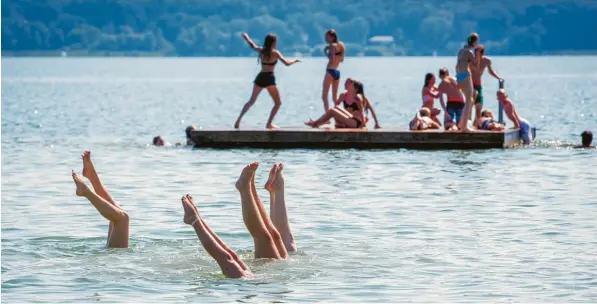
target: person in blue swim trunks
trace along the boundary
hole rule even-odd
[[[465,96],[465,107],[463,112],[463,116],[459,124],[459,129],[464,132],[471,131],[467,125],[468,121],[471,116],[472,109],[474,104],[474,98],[473,100],[474,91],[471,73],[471,66],[475,69],[475,47],[479,40],[479,35],[476,33],[471,33],[467,39],[467,43],[458,53],[458,57],[456,67],[456,77],[458,85]]]
[[[334,29],[331,29],[326,32],[325,37],[328,44],[325,48],[324,51],[329,60],[327,65],[326,72],[323,83],[322,99],[324,104],[324,109],[326,113],[330,109],[329,105],[328,96],[330,85],[332,88],[332,97],[334,104],[337,103],[340,77],[339,64],[344,61],[345,49],[344,43],[338,40],[338,35]]]
[[[504,89],[499,89],[496,94],[498,100],[502,106],[504,111],[507,116],[514,124],[514,129],[520,129],[521,138],[524,144],[527,145],[531,143],[533,139],[532,134],[531,125],[526,119],[522,118],[518,115],[513,102],[508,96],[508,95]]]

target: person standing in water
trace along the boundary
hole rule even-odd
[[[463,92],[465,96],[465,105],[462,117],[459,124],[459,129],[464,132],[471,131],[467,125],[472,113],[472,109],[474,102],[473,98],[474,92],[471,74],[471,65],[475,68],[474,57],[475,59],[474,49],[479,40],[479,35],[476,33],[471,33],[467,39],[467,43],[458,53],[456,68],[456,77],[459,87]]]
[[[492,61],[490,57],[485,56],[485,50],[483,45],[477,45],[475,49],[476,64],[475,68],[471,69],[473,85],[475,100],[475,118],[478,119],[481,117],[481,112],[483,108],[483,97],[482,76],[484,72],[485,68],[487,68],[490,75],[497,79],[499,82],[503,82],[503,79],[493,70],[492,65]]]
[[[271,111],[270,115],[266,124],[266,129],[273,129],[278,127],[273,124],[273,120],[281,105],[280,95],[276,83],[274,73],[275,66],[279,60],[287,66],[300,62],[299,58],[290,60],[285,59],[281,52],[276,49],[277,43],[277,36],[273,34],[268,34],[265,38],[263,46],[259,48],[251,39],[247,33],[243,33],[242,36],[253,50],[259,53],[259,60],[261,63],[261,72],[255,77],[252,94],[249,100],[244,106],[237,120],[234,125],[235,130],[239,128],[242,118],[256,101],[259,94],[264,88],[267,89],[274,102],[274,106]]]
[[[76,186],[76,195],[87,198],[100,214],[110,222],[108,231],[107,248],[128,248],[129,244],[129,216],[111,196],[101,181],[97,173],[91,160],[90,151],[84,151],[82,156],[83,166],[82,175],[91,181],[94,191],[87,186],[82,178],[73,170],[71,175]]]
[[[340,75],[339,64],[343,62],[345,54],[345,47],[343,42],[339,41],[335,29],[331,29],[326,32],[325,37],[328,44],[325,48],[324,52],[328,58],[328,62],[324,78],[323,85],[322,97],[325,113],[329,110],[328,92],[329,94],[330,84],[332,88],[332,98],[334,103],[337,103]]]

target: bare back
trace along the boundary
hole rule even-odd
[[[455,78],[451,76],[448,76],[442,80],[438,88],[438,91],[442,94],[446,94],[448,99],[461,99],[463,98],[462,93],[459,88],[457,82]]]
[[[273,49],[270,57],[266,58],[264,54],[260,51],[259,54],[259,58],[261,63],[262,69],[261,67],[261,72],[274,72],[275,68],[275,64],[276,65],[279,58],[279,54],[277,50]]]
[[[470,73],[469,63],[473,62],[474,58],[474,55],[471,48],[467,46],[465,46],[458,52],[458,56],[457,63],[455,69],[457,73],[468,72]]]

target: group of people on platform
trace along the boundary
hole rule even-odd
[[[478,33],[473,33],[467,38],[467,43],[458,53],[456,68],[456,77],[451,76],[447,68],[441,68],[437,74],[441,81],[437,87],[434,73],[426,73],[422,93],[422,107],[411,121],[409,126],[411,130],[442,129],[442,123],[438,117],[443,110],[444,115],[443,126],[446,131],[462,131],[466,132],[475,130],[502,131],[506,128],[503,123],[496,121],[493,112],[488,109],[483,109],[484,98],[483,93],[482,76],[486,68],[502,85],[504,81],[493,69],[491,58],[485,55],[485,47],[478,44],[479,38]],[[531,127],[529,122],[518,115],[512,101],[501,87],[497,92],[496,96],[505,113],[513,123],[513,128],[520,129],[523,142],[528,143],[532,140]],[[441,109],[435,108],[434,104],[435,98],[440,100]],[[473,106],[476,119],[472,120]],[[469,126],[469,120],[474,122]]]
[[[328,58],[328,62],[323,82],[322,98],[324,106],[324,114],[318,119],[305,122],[306,125],[316,128],[334,118],[336,128],[360,128],[365,127],[368,121],[368,114],[370,111],[375,122],[375,128],[381,128],[372,105],[364,93],[364,87],[362,83],[352,78],[347,78],[344,84],[345,89],[343,93],[338,94],[340,82],[340,72],[339,67],[345,56],[345,44],[339,40],[335,30],[331,29],[324,34],[327,44],[323,51]],[[288,66],[301,61],[297,59],[287,60],[280,51],[276,49],[277,43],[277,36],[269,33],[265,38],[263,46],[257,46],[251,39],[247,33],[243,33],[242,36],[253,50],[259,53],[258,60],[261,64],[261,72],[255,77],[253,89],[250,99],[243,107],[239,116],[234,125],[235,130],[239,128],[242,118],[256,101],[261,91],[266,88],[275,103],[266,123],[266,128],[271,129],[279,128],[272,122],[281,105],[281,101],[274,73],[275,66],[279,61]],[[328,96],[331,88],[334,107],[330,108]]]

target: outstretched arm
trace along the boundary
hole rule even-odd
[[[496,73],[492,67],[492,62],[490,58],[487,58],[488,61],[487,66],[489,74],[491,75],[498,80],[500,81],[504,80],[500,77],[499,77],[497,73]]]
[[[376,114],[369,100],[366,96],[362,97],[364,98],[365,104],[365,108],[370,110],[373,118],[375,122],[375,127],[376,129],[381,128],[378,122],[378,120],[376,116]]]
[[[277,53],[278,57],[282,63],[283,63],[287,66],[289,66],[296,63],[300,62],[300,60],[296,58],[291,60],[287,60],[282,54],[282,53],[276,50],[275,52]]]
[[[259,52],[263,49],[262,48],[257,46],[251,39],[247,33],[242,33],[242,36],[252,49],[253,49],[258,52]]]

